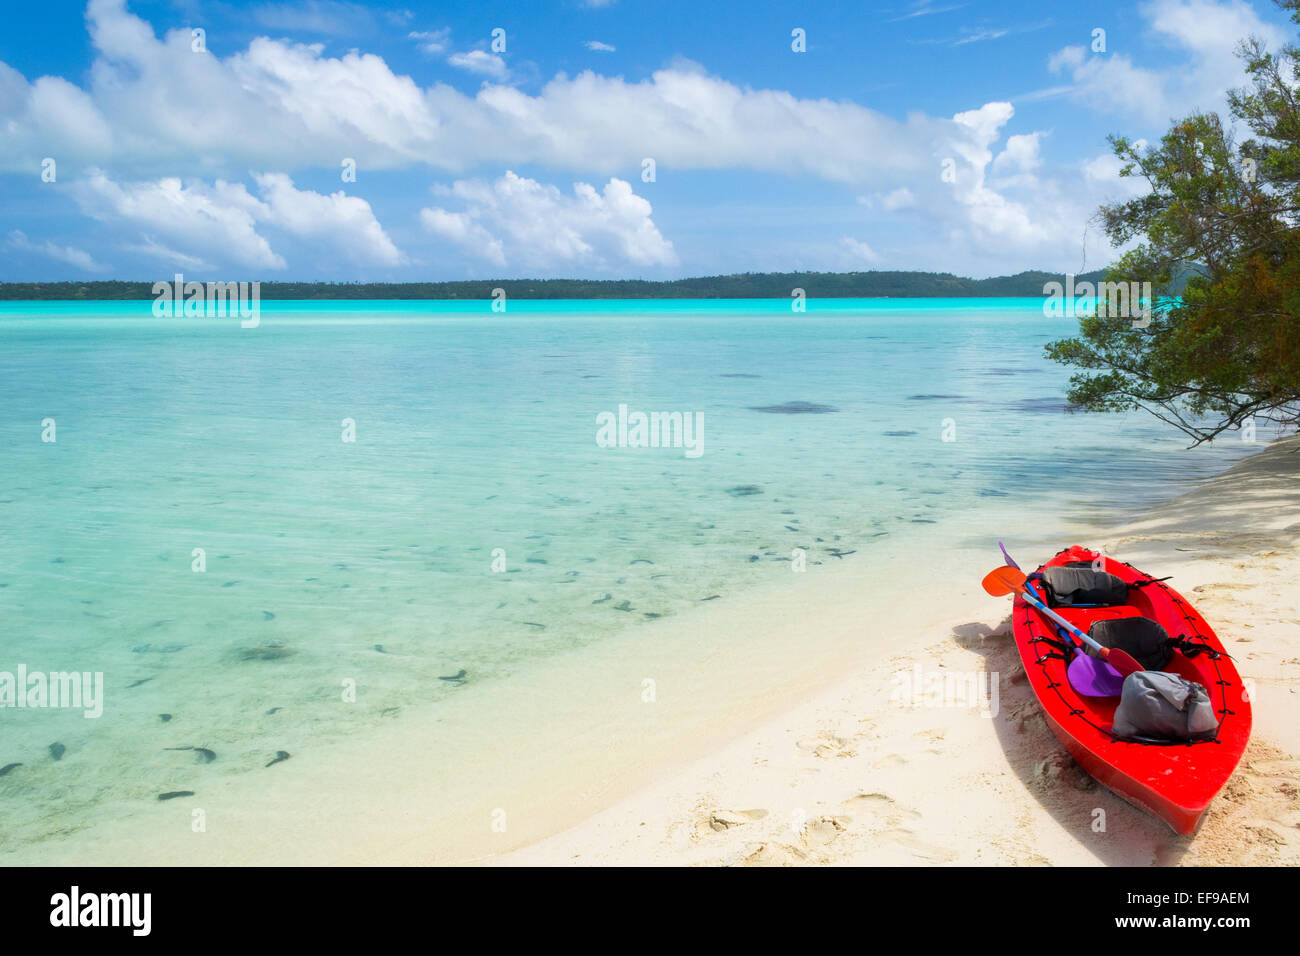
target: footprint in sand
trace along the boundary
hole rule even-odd
[[[851,815],[851,820],[861,820],[867,823],[881,823],[890,827],[898,827],[904,822],[921,820],[921,814],[911,809],[901,806],[891,797],[886,794],[877,792],[862,792],[840,803],[841,807]]]
[[[1300,761],[1292,760],[1257,760],[1248,764],[1249,769],[1253,772],[1262,776],[1288,778],[1294,780],[1300,780]]]
[[[823,848],[830,845],[845,831],[850,820],[845,817],[836,817],[824,815],[809,822],[804,826],[802,834],[802,841],[805,847],[814,848]]]
[[[760,846],[740,859],[736,865],[747,867],[777,867],[801,865],[807,861],[807,856],[801,849],[788,845],[776,843],[767,843]]]
[[[854,757],[857,753],[847,748],[852,741],[826,733],[812,737],[804,738],[798,741],[796,745],[800,750],[811,753],[817,757]]]
[[[955,851],[924,842],[908,829],[899,828],[882,832],[876,836],[879,841],[897,846],[908,851],[915,856],[932,863],[947,863],[956,859],[958,855]]]
[[[879,808],[886,808],[895,805],[894,799],[883,793],[875,792],[862,792],[842,802],[841,806],[847,810],[871,810]]]
[[[1274,851],[1279,851],[1291,844],[1292,840],[1282,833],[1274,821],[1264,820],[1254,820],[1242,826],[1242,831],[1254,835],[1253,843],[1266,847]]]
[[[738,811],[721,809],[711,811],[700,819],[697,824],[697,832],[703,834],[710,831],[721,832],[745,825],[768,816],[768,811],[764,809],[757,809]]]
[[[1035,766],[1034,779],[1039,786],[1048,787],[1064,784],[1076,790],[1083,791],[1091,790],[1098,786],[1097,781],[1083,769],[1064,750],[1056,750]]]
[[[900,769],[908,765],[917,758],[940,756],[942,751],[932,748],[913,751],[906,755],[895,753],[884,757],[873,765],[873,769]]]

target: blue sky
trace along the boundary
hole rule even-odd
[[[924,269],[980,276],[1037,268],[1072,271],[1101,267],[1113,254],[1090,219],[1099,203],[1133,194],[1105,146],[1108,132],[1156,139],[1177,115],[1223,107],[1223,91],[1243,82],[1234,44],[1252,32],[1276,47],[1293,39],[1294,28],[1272,4],[1230,0],[1152,0],[1142,3],[912,2],[851,4],[582,2],[364,5],[326,0],[284,3],[49,1],[10,7],[0,46],[0,281],[153,277],[183,272],[191,278],[398,281],[527,276],[669,277],[743,271]],[[806,51],[792,50],[794,29],[805,30]]]

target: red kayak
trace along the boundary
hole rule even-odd
[[[1158,622],[1171,637],[1185,639],[1162,669],[1202,685],[1208,692],[1220,726],[1212,738],[1189,743],[1137,743],[1117,739],[1111,730],[1119,697],[1082,696],[1070,685],[1057,627],[1019,596],[1013,606],[1013,636],[1028,678],[1053,733],[1075,761],[1106,787],[1137,807],[1163,819],[1179,834],[1193,833],[1212,800],[1235,769],[1248,742],[1251,726],[1251,707],[1238,672],[1210,626],[1181,595],[1161,581],[1155,581],[1129,565],[1077,546],[1058,553],[1036,572],[1052,566],[1076,566],[1085,561],[1131,585],[1124,605],[1097,607],[1056,606],[1053,610],[1086,633],[1097,620],[1142,616]]]

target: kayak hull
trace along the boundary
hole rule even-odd
[[[1109,732],[1119,698],[1096,698],[1080,696],[1068,683],[1066,662],[1044,638],[1056,639],[1055,626],[1018,596],[1013,605],[1013,631],[1017,649],[1048,726],[1071,757],[1099,782],[1131,804],[1165,821],[1177,834],[1190,834],[1196,829],[1212,801],[1237,766],[1251,733],[1251,709],[1246,689],[1231,660],[1225,656],[1215,660],[1206,652],[1190,658],[1177,650],[1166,670],[1202,684],[1208,691],[1221,726],[1215,740],[1158,745],[1115,740]],[[1163,582],[1131,590],[1128,604],[1119,607],[1054,609],[1086,633],[1094,620],[1142,615],[1159,622],[1172,637],[1184,636],[1221,654],[1225,649],[1209,625],[1182,596]],[[1058,554],[1042,567],[1101,559],[1101,569],[1131,584],[1149,577],[1129,565],[1077,546]]]

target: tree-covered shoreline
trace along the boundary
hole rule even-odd
[[[413,283],[350,283],[263,281],[259,290],[262,300],[457,299],[471,300],[491,298],[495,289],[504,289],[507,297],[524,299],[747,298],[789,298],[796,287],[812,298],[1042,297],[1044,283],[1063,280],[1061,274],[1030,270],[1009,276],[973,279],[946,273],[873,271],[842,273],[750,273],[669,280],[514,279]],[[0,300],[152,300],[154,281],[172,282],[172,276],[148,281],[26,282],[0,282]],[[1101,270],[1078,275],[1076,279],[1096,282],[1104,276]]]

